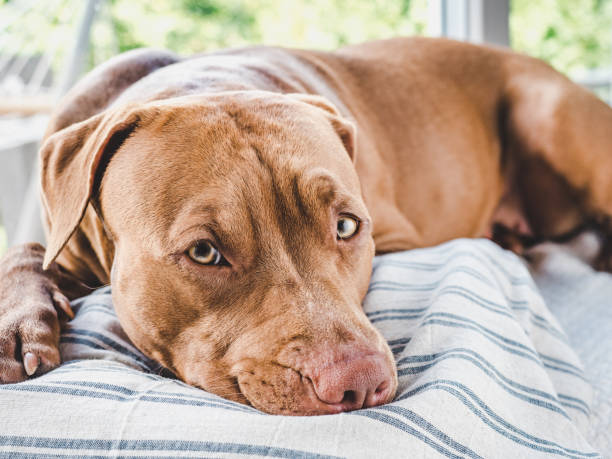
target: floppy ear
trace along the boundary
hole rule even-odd
[[[327,99],[321,96],[308,94],[295,93],[288,95],[294,98],[301,101],[317,107],[325,111],[328,119],[342,141],[347,152],[353,161],[355,161],[355,148],[356,128],[354,124],[341,115],[337,108]]]
[[[135,128],[140,119],[138,112],[130,108],[110,113],[103,112],[79,123],[74,124],[50,136],[40,149],[40,156],[42,199],[49,221],[49,231],[43,269],[47,269],[63,248],[82,220],[91,196],[99,167],[105,154],[116,151]]]

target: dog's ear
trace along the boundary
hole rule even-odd
[[[81,222],[92,194],[99,167],[106,156],[117,150],[139,123],[140,114],[137,110],[129,108],[96,115],[86,120],[72,125],[55,133],[48,138],[40,149],[40,165],[42,200],[49,222],[49,232],[43,267],[45,270],[58,255]]]
[[[321,96],[308,94],[295,93],[288,95],[294,98],[319,108],[326,112],[326,116],[337,133],[351,159],[355,162],[356,148],[355,140],[356,138],[356,128],[354,124],[341,115],[337,108],[327,99]]]

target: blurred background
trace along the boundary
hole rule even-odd
[[[39,215],[36,152],[52,107],[83,73],[118,53],[142,46],[168,48],[182,54],[253,44],[332,49],[346,44],[401,35],[445,36],[461,40],[506,46],[545,60],[574,80],[590,88],[608,103],[612,100],[612,0],[251,0],[0,0],[0,255],[8,245],[34,240],[43,241]]]

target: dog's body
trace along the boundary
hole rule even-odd
[[[391,352],[358,308],[368,285],[374,247],[380,253],[433,245],[453,238],[491,235],[492,224],[501,224],[515,239],[559,237],[592,220],[605,226],[612,212],[612,196],[608,177],[612,176],[612,109],[541,62],[506,51],[443,40],[413,38],[375,42],[326,53],[263,47],[214,53],[183,60],[167,52],[141,51],[120,56],[91,74],[74,89],[53,117],[41,155],[42,181],[49,240],[42,272],[42,248],[31,246],[13,249],[0,267],[5,273],[4,290],[10,281],[39,286],[42,294],[23,300],[0,290],[0,330],[14,328],[0,348],[0,380],[15,381],[57,365],[57,320],[52,307],[68,309],[59,290],[72,297],[86,293],[85,287],[112,283],[115,307],[131,340],[188,382],[270,412],[307,414],[334,412],[385,403],[393,396],[397,382]],[[197,266],[185,260],[196,241],[211,241],[227,264]],[[355,233],[343,238],[341,225],[358,224]]]

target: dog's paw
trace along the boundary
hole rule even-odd
[[[22,381],[31,376],[43,374],[54,368],[60,364],[59,342],[60,332],[60,315],[69,317],[73,316],[68,299],[57,290],[42,285],[37,289],[28,284],[27,291],[22,291],[18,302],[14,294],[4,295],[0,294],[0,383],[13,383]]]
[[[27,246],[19,251],[10,251],[0,264],[0,383],[13,383],[22,381],[31,376],[43,374],[60,364],[59,342],[60,334],[60,321],[74,317],[69,301],[60,291],[52,280],[41,270],[43,249]]]

